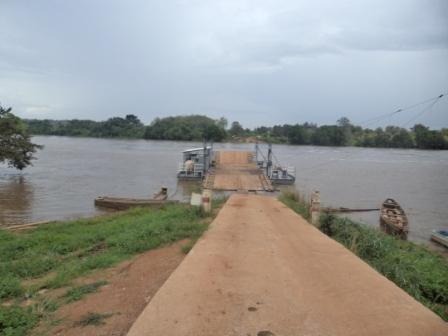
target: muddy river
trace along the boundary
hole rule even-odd
[[[34,142],[44,145],[44,149],[38,152],[34,166],[21,172],[0,165],[0,225],[4,226],[39,221],[84,217],[100,213],[93,205],[94,198],[101,195],[149,197],[163,185],[169,187],[169,194],[175,194],[175,198],[187,198],[195,185],[177,185],[176,172],[183,149],[199,146],[202,144],[186,142],[102,139],[34,136]],[[385,149],[345,148],[275,145],[274,150],[276,158],[283,163],[295,166],[297,170],[296,188],[308,195],[314,190],[320,190],[323,205],[338,207],[364,208],[377,207],[387,197],[396,198],[407,213],[410,221],[410,240],[428,243],[431,230],[448,227],[448,151],[437,151]],[[353,218],[374,226],[378,226],[378,212],[351,214]],[[215,148],[223,148],[252,150],[255,146],[247,144],[215,144]]]

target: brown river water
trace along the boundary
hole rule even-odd
[[[162,186],[167,186],[170,194],[179,199],[189,197],[191,185],[177,185],[176,170],[181,157],[181,150],[202,145],[199,143],[185,142],[102,139],[39,136],[32,139],[46,148],[38,152],[35,164],[22,172],[0,165],[0,227],[39,221],[69,219],[102,213],[92,205],[94,198],[101,195],[136,197],[149,197]],[[326,147],[274,145],[274,153],[280,162],[295,166],[297,170],[296,188],[307,196],[314,190],[320,190],[323,206],[365,208],[378,207],[385,198],[391,197],[397,200],[407,213],[410,221],[410,240],[429,244],[438,249],[438,245],[428,242],[432,229],[448,228],[448,151],[434,151],[391,149],[341,148]],[[352,218],[374,226],[378,226],[378,212],[354,213]],[[253,150],[255,146],[248,144],[215,144],[216,149],[220,148]]]

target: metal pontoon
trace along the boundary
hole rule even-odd
[[[180,180],[202,180],[205,176],[205,175],[212,165],[213,155],[213,146],[206,146],[204,143],[204,147],[193,148],[182,151],[182,162],[178,164],[177,178]]]
[[[255,146],[255,159],[258,166],[264,170],[266,175],[270,180],[273,184],[284,185],[291,185],[295,183],[296,175],[296,170],[294,166],[287,166],[281,165],[273,153],[271,144],[268,145],[267,159],[261,151],[257,143]],[[264,160],[259,160],[259,154],[263,159]],[[275,163],[274,165],[273,159],[275,159]]]

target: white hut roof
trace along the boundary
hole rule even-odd
[[[202,147],[197,147],[199,148],[195,148],[184,150],[183,153],[196,152],[202,151],[205,149]],[[209,146],[207,146],[206,149],[211,149],[211,147]]]

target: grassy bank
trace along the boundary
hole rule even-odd
[[[319,228],[322,232],[339,242],[369,264],[375,269],[448,322],[448,263],[446,259],[429,250],[424,246],[408,241],[403,241],[388,235],[372,227],[344,218],[332,215],[323,215],[320,219]],[[285,193],[280,196],[280,200],[295,211],[309,219],[308,204],[303,198],[294,193]]]
[[[59,305],[76,300],[100,287],[103,283],[83,287],[75,286],[74,280],[95,270],[107,268],[136,254],[168,244],[178,240],[188,238],[195,240],[204,232],[212,218],[196,208],[180,205],[168,205],[161,209],[134,209],[113,215],[73,221],[46,224],[25,232],[17,233],[0,230],[0,335],[24,335],[42,318],[48,313],[56,310]],[[47,298],[42,292],[61,287],[67,288],[66,294],[56,301]]]

